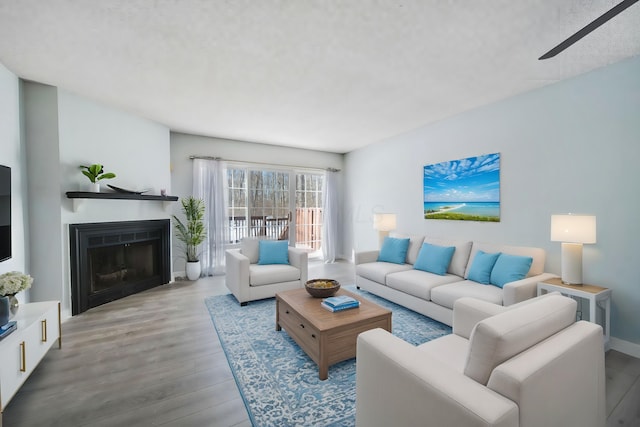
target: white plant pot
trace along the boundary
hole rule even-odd
[[[90,183],[89,186],[89,190],[90,192],[99,193],[100,191],[100,183],[98,182],[94,183]]]
[[[200,277],[201,271],[201,266],[200,261],[195,261],[197,262],[187,262],[186,267],[186,274],[188,279],[192,281],[196,280]]]

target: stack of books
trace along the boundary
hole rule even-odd
[[[17,326],[17,325],[16,321],[11,321],[6,324],[1,326],[0,327],[0,340],[1,340],[16,330]]]
[[[360,303],[359,301],[349,296],[345,295],[342,295],[333,297],[326,298],[322,301],[321,306],[326,309],[332,312],[340,311],[359,307]]]

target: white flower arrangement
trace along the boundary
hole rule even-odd
[[[0,275],[0,295],[4,296],[9,295],[15,294],[23,290],[30,288],[32,283],[34,279],[29,275],[17,271],[13,271]]]

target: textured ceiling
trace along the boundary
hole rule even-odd
[[[236,0],[0,0],[0,62],[20,77],[52,85],[153,120],[180,132],[336,152],[347,152],[440,119],[640,54],[640,3],[634,5],[556,57],[540,62],[537,58],[617,3],[610,0],[493,0],[481,1],[465,0]]]

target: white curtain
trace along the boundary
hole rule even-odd
[[[322,244],[324,263],[335,263],[336,255],[336,251],[338,235],[338,214],[339,210],[337,185],[338,177],[338,171],[332,170],[328,170],[325,174],[325,186],[323,194],[323,221]]]
[[[207,232],[207,237],[202,246],[202,252],[200,257],[203,276],[224,274],[225,226],[227,220],[226,207],[225,174],[226,176],[225,165],[221,160],[193,159],[193,196],[204,200],[205,208],[205,215],[204,222]]]

